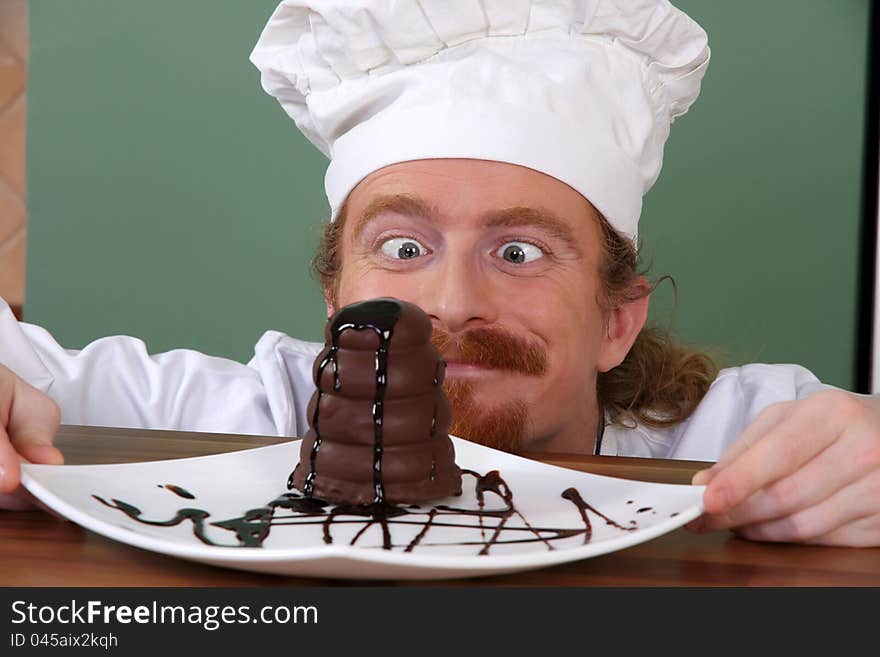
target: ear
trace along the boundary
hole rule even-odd
[[[631,290],[636,299],[632,301],[627,301],[612,309],[609,313],[606,329],[599,355],[597,366],[598,372],[606,372],[621,364],[630,350],[639,333],[642,329],[647,319],[650,293],[650,287],[645,277],[638,277],[633,283]]]
[[[328,320],[336,312],[336,308],[335,295],[332,290],[325,288],[323,291],[323,295],[325,303],[326,309],[326,316]]]

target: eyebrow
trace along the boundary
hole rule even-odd
[[[434,222],[439,216],[439,212],[431,205],[419,197],[403,194],[394,194],[392,195],[380,195],[373,199],[367,206],[358,218],[353,231],[353,239],[357,240],[370,222],[383,213],[390,212],[407,215],[414,215]]]
[[[583,252],[570,226],[548,209],[520,206],[486,212],[481,218],[481,223],[487,227],[503,227],[512,228],[529,226],[537,228],[562,241],[580,256]],[[357,240],[370,222],[383,213],[390,212],[419,217],[437,223],[441,213],[433,206],[419,197],[405,194],[377,195],[367,206],[358,218],[353,231],[353,239]]]
[[[573,231],[568,224],[553,213],[545,209],[526,207],[512,207],[488,213],[483,218],[485,225],[491,227],[506,227],[513,228],[527,226],[534,227],[544,231],[553,237],[562,241],[570,248],[580,255],[582,251]]]

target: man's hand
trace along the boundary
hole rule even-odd
[[[35,463],[62,464],[63,457],[58,449],[51,445],[60,423],[60,409],[52,399],[23,381],[7,368],[0,364],[0,509],[19,509],[29,506],[26,496],[19,490],[20,478],[20,462],[24,460]]]
[[[688,526],[695,531],[710,531],[730,528],[743,537],[756,540],[862,547],[880,545],[880,398],[827,389],[803,400],[775,404],[766,408],[712,467],[695,474],[693,484],[708,484],[704,497],[705,514]]]

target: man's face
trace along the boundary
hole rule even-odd
[[[601,231],[595,209],[578,193],[560,181],[530,169],[498,162],[447,159],[414,161],[386,167],[365,178],[349,195],[341,243],[342,263],[335,307],[374,297],[391,296],[417,304],[431,317],[447,366],[447,389],[454,406],[453,434],[504,449],[592,450],[597,420],[596,373],[609,369],[622,360],[621,346],[608,330],[608,315],[601,311],[598,268],[601,252]]]

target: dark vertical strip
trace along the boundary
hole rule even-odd
[[[316,463],[318,454],[321,448],[323,439],[320,432],[319,420],[322,396],[323,374],[328,364],[333,363],[334,381],[333,389],[337,392],[340,388],[338,376],[338,347],[339,334],[334,331],[331,337],[331,345],[329,351],[319,365],[316,378],[317,392],[311,426],[314,433],[314,441],[310,454],[310,468],[304,484],[304,495],[310,499],[313,495],[315,479],[317,475]],[[294,473],[291,473],[287,486],[289,490],[294,487]]]
[[[392,333],[392,329],[377,329],[380,341],[376,351],[375,362],[376,387],[374,401],[372,409],[374,428],[374,458],[373,467],[374,479],[375,503],[380,504],[384,502],[385,496],[382,472],[384,412],[385,395],[388,377],[387,363],[388,359],[388,349]]]
[[[856,344],[855,391],[863,393],[870,392],[873,356],[873,329],[875,309],[875,284],[877,261],[878,188],[880,184],[880,88],[880,9],[876,1],[870,3],[868,46],[865,139],[864,175],[862,211],[859,289]]]

